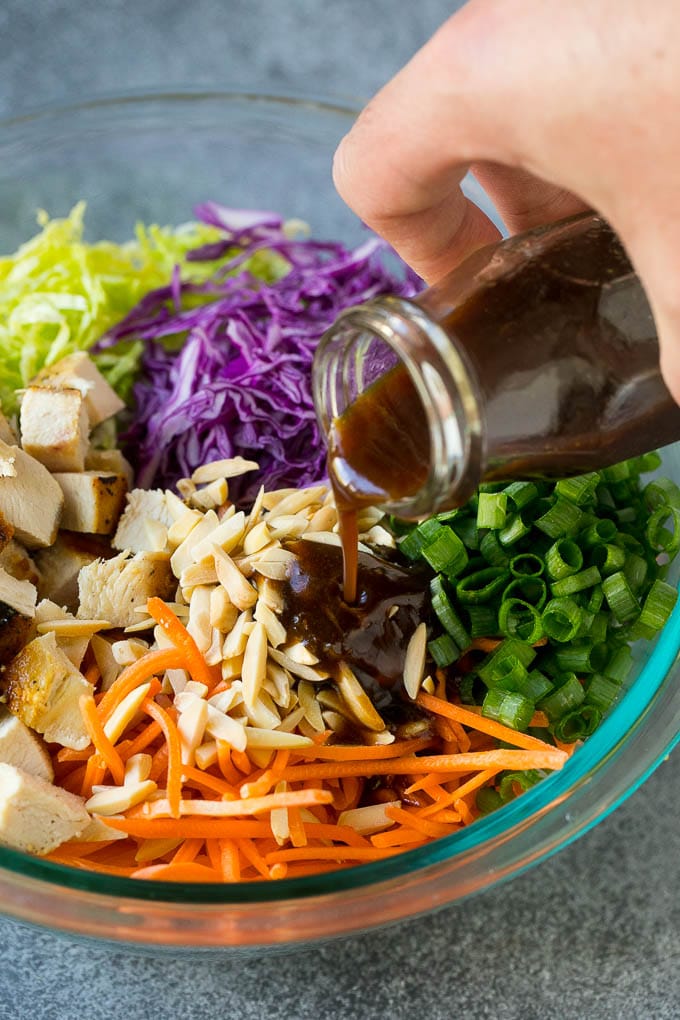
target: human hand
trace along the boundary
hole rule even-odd
[[[591,207],[605,217],[619,234],[647,291],[660,336],[662,370],[669,389],[680,403],[680,35],[677,29],[677,0],[518,0],[469,0],[371,101],[335,153],[334,177],[339,193],[362,219],[386,239],[426,281],[435,282],[472,251],[499,236],[495,226],[460,192],[459,184],[469,167],[489,194],[513,234]]]

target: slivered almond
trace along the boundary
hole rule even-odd
[[[315,511],[309,522],[308,532],[332,532],[332,528],[337,524],[337,512],[334,505],[325,505]]]
[[[385,516],[384,512],[376,507],[365,507],[357,513],[357,526],[360,533],[364,533],[382,520]]]
[[[215,739],[224,741],[237,750],[245,751],[247,738],[244,727],[231,717],[220,712],[212,706],[208,705],[208,715],[206,727],[206,732]]]
[[[152,755],[144,753],[139,753],[133,755],[127,759],[125,766],[124,785],[134,785],[146,781],[149,777],[152,766]]]
[[[174,693],[177,694],[185,689],[189,680],[189,676],[188,672],[182,669],[168,669],[166,672],[166,676]]]
[[[287,807],[273,808],[270,813],[270,823],[273,836],[279,846],[281,846],[287,841],[290,836],[289,817]],[[286,781],[282,780],[275,785],[274,792],[277,794],[286,793],[288,789]]]
[[[259,599],[255,607],[254,616],[255,620],[263,625],[269,643],[272,647],[276,648],[286,640],[287,634],[286,629],[276,615],[262,600]]]
[[[182,589],[193,589],[200,585],[216,585],[218,580],[213,558],[211,553],[210,559],[195,563],[183,570],[179,578],[179,584]]]
[[[435,683],[432,677],[428,676],[424,680],[421,686],[423,690],[430,694],[434,694],[436,689]]]
[[[217,460],[201,465],[192,473],[191,480],[197,485],[208,483],[220,479],[226,479],[240,476],[248,472],[259,469],[259,464],[236,455],[236,457]]]
[[[297,492],[296,488],[283,488],[277,490],[265,491],[263,494],[263,498],[262,502],[264,509],[270,511],[283,501],[283,499]]]
[[[211,590],[210,603],[210,624],[224,634],[231,630],[236,622],[239,611],[231,602],[225,590],[220,584]]]
[[[274,703],[274,704],[283,709],[287,708],[289,699],[289,691],[285,693],[283,700],[281,698],[281,693],[277,686],[268,674],[263,684],[262,690],[267,693]]]
[[[197,747],[194,755],[196,764],[200,769],[205,770],[214,764],[218,758],[218,749],[216,740],[212,740],[204,743]]]
[[[336,683],[343,699],[361,725],[370,730],[381,731],[385,729],[385,724],[353,672],[345,663],[341,662],[338,667],[336,675]]]
[[[335,711],[329,709],[323,710],[322,717],[326,728],[327,728],[334,732],[342,732],[346,727],[348,720],[347,716]],[[353,725],[356,721],[352,719]]]
[[[231,553],[239,544],[243,537],[245,529],[245,514],[241,511],[228,518],[223,519],[207,538],[200,541],[193,547],[192,556],[194,562],[199,562],[213,554],[213,547],[217,546],[227,553]]]
[[[104,731],[109,740],[113,743],[117,741],[136,715],[148,694],[151,684],[145,683],[131,691],[116,707],[104,726]]]
[[[272,538],[268,525],[266,521],[260,521],[245,536],[243,543],[243,552],[247,555],[251,555],[263,549],[271,542]]]
[[[38,634],[53,632],[57,638],[89,637],[97,632],[111,628],[111,624],[104,620],[79,620],[74,619],[57,619],[43,622],[38,624],[36,629]]]
[[[267,654],[267,636],[265,628],[261,622],[256,622],[248,638],[245,650],[242,670],[243,692],[244,700],[247,708],[252,708],[266,676]]]
[[[314,666],[320,661],[302,641],[289,644],[285,649],[286,654],[295,661],[303,665]]]
[[[181,711],[176,725],[180,736],[182,764],[193,765],[195,749],[202,743],[208,717],[209,707],[206,701],[196,696],[191,702],[185,711]]]
[[[427,643],[427,630],[425,622],[418,625],[412,635],[407,646],[404,663],[403,679],[405,691],[411,699],[415,699],[423,681]]]
[[[252,610],[248,609],[241,612],[232,629],[226,636],[223,646],[223,655],[226,660],[242,654],[245,650],[248,633],[246,629],[253,619]]]
[[[244,730],[248,748],[255,748],[288,749],[307,747],[314,744],[311,739],[279,729],[275,731],[246,726]]]
[[[232,681],[241,676],[243,660],[243,655],[238,655],[233,657],[223,659],[221,669],[221,673],[223,681]]]
[[[274,703],[271,698],[265,690],[261,689],[251,706],[245,703],[246,714],[248,723],[255,727],[265,729],[275,729],[280,725],[281,719]]]
[[[175,493],[170,490],[166,489],[164,492],[166,507],[174,523],[179,520],[185,515],[187,509],[186,505]]]
[[[120,673],[121,668],[114,658],[110,641],[95,634],[91,639],[90,645],[102,678],[101,685],[101,691],[107,691]]]
[[[194,562],[193,550],[206,538],[219,527],[219,520],[215,512],[211,510],[202,515],[199,514],[200,519],[174,551],[170,560],[171,568],[175,576],[179,578],[184,570]]]
[[[119,787],[98,788],[85,804],[86,809],[95,815],[109,816],[121,813],[144,801],[157,790],[157,783],[147,779],[143,782]]]
[[[279,649],[271,649],[269,653],[270,658],[296,676],[303,679],[308,680],[312,683],[321,683],[326,681],[330,675],[328,671],[298,663]]]
[[[150,616],[137,622],[129,625],[124,628],[124,632],[127,634],[141,633],[150,629],[153,628],[155,621]]]
[[[300,723],[305,715],[303,706],[299,706],[294,709],[286,716],[277,729],[280,732],[292,732]]]
[[[263,578],[258,581],[258,587],[259,601],[264,603],[275,613],[279,614],[283,611],[284,605],[283,597],[276,582]]]
[[[191,479],[187,478],[180,478],[176,484],[177,489],[183,499],[187,499],[195,492],[197,487]]]
[[[318,485],[299,490],[295,489],[275,504],[277,515],[283,515],[296,514],[315,503],[320,503],[324,498],[327,492],[327,487],[324,485]]]
[[[401,800],[370,805],[341,812],[338,818],[338,825],[348,825],[361,835],[370,835],[387,830],[396,824],[386,813],[386,808],[391,807],[401,808]]]
[[[210,646],[212,639],[212,629],[210,623],[210,599],[211,589],[206,586],[199,586],[194,589],[190,603],[190,610],[187,630],[201,652],[205,653]]]
[[[179,547],[181,543],[185,540],[202,519],[203,515],[198,511],[187,508],[183,503],[184,509],[183,514],[175,520],[168,531],[168,543],[173,547]]]
[[[219,581],[225,589],[231,601],[237,608],[244,610],[254,605],[257,600],[257,592],[243,575],[230,556],[218,546],[213,546],[213,552],[215,565]]]
[[[110,646],[112,655],[117,664],[121,666],[125,666],[130,665],[147,653],[149,649],[147,643],[139,640],[128,639],[113,642]]]
[[[177,848],[183,841],[182,839],[164,838],[154,838],[150,839],[146,839],[139,843],[135,856],[136,863],[141,864],[157,860],[163,857]]]
[[[263,504],[265,493],[264,486],[261,486],[259,490],[248,517],[246,525],[246,535],[259,523],[263,508]]]
[[[393,535],[386,529],[380,525],[375,525],[367,532],[365,537],[370,544],[393,549],[396,548],[396,543]]]
[[[208,666],[216,666],[221,664],[223,657],[222,652],[223,636],[220,630],[216,628],[212,628],[212,638],[210,646],[204,653],[204,658]]]
[[[313,686],[307,681],[300,680],[298,684],[297,691],[300,704],[303,708],[305,717],[314,730],[318,732],[322,732],[324,728],[324,724],[319,703],[316,698],[316,692]]]
[[[236,681],[228,690],[222,691],[208,699],[208,704],[218,711],[226,714],[236,705],[243,701],[241,686]]]
[[[308,531],[301,537],[305,540],[338,547],[342,546],[339,534],[328,531],[316,531],[314,532]]]
[[[281,548],[274,548],[262,552],[253,559],[253,568],[256,573],[269,579],[281,581],[287,578],[290,566],[297,559],[291,551]]]
[[[284,515],[277,512],[276,515],[272,515],[266,520],[270,531],[273,538],[298,538],[309,528],[309,522],[307,518],[303,513]]]
[[[226,479],[220,478],[208,484],[195,492],[188,498],[191,506],[201,510],[216,509],[226,503],[229,491]]]
[[[273,693],[271,689],[269,692],[280,707],[285,708],[289,706],[291,702],[291,698],[292,678],[288,672],[280,666],[272,661],[268,661],[267,666],[267,677],[276,693]]]
[[[378,746],[389,745],[395,741],[395,736],[388,730],[386,729],[379,732],[369,731],[363,731],[363,742],[370,746]]]

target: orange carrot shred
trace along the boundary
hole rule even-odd
[[[170,668],[183,668],[185,664],[184,658],[175,647],[150,651],[135,662],[124,669],[105,694],[98,706],[99,711],[103,724],[107,721],[118,704],[132,691],[147,681],[156,673],[161,673]]]
[[[434,713],[481,731],[498,739],[526,750],[544,750],[552,746],[545,742],[470,711],[469,709],[436,698],[421,691],[416,698],[417,703]]]
[[[147,603],[147,610],[152,618],[163,628],[174,645],[181,653],[186,663],[186,667],[194,680],[207,685],[210,691],[221,681],[221,670],[217,667],[209,667],[206,663],[193,638],[167,604],[157,597],[151,597]]]
[[[105,733],[98,711],[93,699],[90,695],[82,695],[79,700],[79,707],[88,735],[101,759],[105,762],[115,783],[119,786],[123,784],[125,773],[125,767],[117,751]]]
[[[166,711],[153,701],[146,699],[142,705],[142,710],[161,726],[166,741],[168,752],[168,767],[167,790],[171,813],[173,818],[179,818],[180,804],[182,789],[182,775],[181,746],[179,734],[175,724]]]

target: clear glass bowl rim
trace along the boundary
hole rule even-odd
[[[307,898],[322,899],[329,910],[340,907],[343,895],[369,888],[394,888],[395,881],[428,873],[468,854],[478,854],[510,842],[516,833],[525,832],[536,819],[565,814],[565,805],[571,793],[596,780],[599,767],[618,753],[655,707],[655,702],[672,681],[680,650],[680,604],[635,683],[597,730],[560,773],[556,773],[506,807],[454,835],[378,863],[365,864],[321,876],[228,886],[139,881],[77,870],[0,847],[0,889],[7,880],[26,878],[34,889],[45,883],[64,891],[92,894],[110,908],[118,898],[124,904],[167,903],[186,916],[200,907],[291,904]],[[0,149],[5,134],[22,125],[39,128],[40,122],[92,112],[119,111],[126,107],[215,102],[219,104],[255,104],[312,110],[345,119],[348,127],[363,102],[356,98],[272,90],[266,92],[231,86],[216,88],[190,86],[168,90],[164,88],[125,91],[71,103],[55,102],[0,119]],[[678,742],[679,734],[667,735],[628,771],[628,785],[613,798],[602,797],[603,807],[581,825],[566,826],[563,832],[529,858],[494,867],[489,881],[510,876],[546,857],[604,818],[640,785]],[[453,888],[440,902],[454,900],[467,892]],[[341,920],[330,926],[336,934],[343,929]],[[393,911],[376,922],[401,916]]]

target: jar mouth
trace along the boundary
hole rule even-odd
[[[474,380],[462,357],[444,330],[426,315],[416,301],[389,296],[377,298],[344,311],[322,337],[314,358],[312,385],[317,419],[323,435],[328,437],[335,422],[353,402],[389,370],[400,364],[407,370],[427,421],[429,441],[429,462],[426,475],[417,490],[397,497],[385,497],[383,490],[366,477],[366,496],[379,492],[376,502],[382,509],[404,519],[416,520],[442,509],[462,504],[472,496],[478,483],[483,440],[482,414]]]

